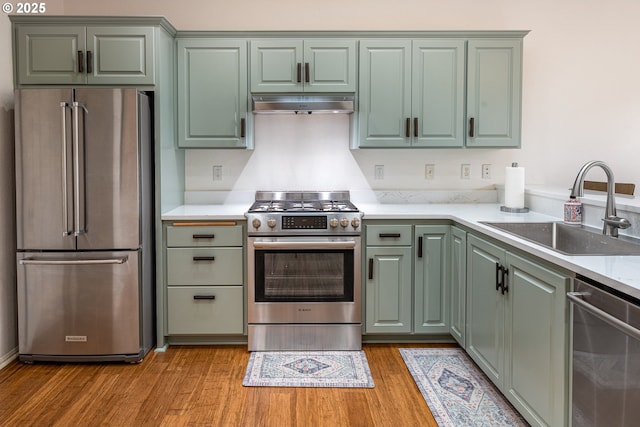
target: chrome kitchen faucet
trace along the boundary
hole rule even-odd
[[[616,213],[614,190],[615,184],[613,171],[605,162],[593,160],[587,163],[580,169],[573,185],[570,196],[571,198],[582,197],[584,193],[584,180],[587,172],[593,167],[598,166],[603,169],[607,177],[607,194],[603,230],[603,234],[618,238],[618,228],[626,229],[632,225],[626,218],[619,218]]]

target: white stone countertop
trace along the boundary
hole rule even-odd
[[[481,221],[500,222],[523,222],[560,221],[560,218],[534,212],[522,213],[507,213],[500,211],[500,205],[492,203],[471,203],[451,204],[447,203],[401,204],[358,203],[358,208],[363,212],[365,220],[381,219],[392,220],[449,220],[515,247],[558,266],[590,278],[634,297],[640,299],[640,256],[568,256],[481,223]],[[161,220],[245,220],[244,214],[251,204],[183,205],[163,214]]]

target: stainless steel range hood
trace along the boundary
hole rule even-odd
[[[253,105],[253,111],[255,114],[268,113],[313,114],[322,113],[336,113],[349,114],[354,112],[354,96],[350,95],[256,95],[252,97]]]

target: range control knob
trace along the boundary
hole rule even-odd
[[[268,228],[269,227],[273,229],[276,226],[277,222],[275,218],[268,218],[267,221]]]
[[[340,221],[340,225],[344,228],[346,228],[349,224],[349,222],[347,218],[342,218]]]
[[[339,224],[339,222],[337,218],[332,218],[329,223],[331,228],[336,228]]]
[[[360,219],[358,218],[353,218],[351,222],[352,227],[355,229],[357,229],[359,227],[360,223]]]
[[[257,218],[256,218],[252,220],[252,225],[255,229],[259,229],[261,225],[261,221]]]

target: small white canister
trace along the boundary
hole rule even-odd
[[[574,197],[572,197],[564,203],[564,222],[568,224],[582,224],[582,204],[579,200]]]

